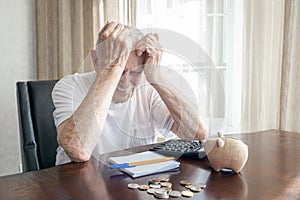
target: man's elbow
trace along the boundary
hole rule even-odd
[[[91,156],[89,153],[83,152],[80,152],[70,155],[69,156],[70,159],[75,162],[84,162],[89,160]]]
[[[83,147],[77,147],[66,145],[59,144],[61,145],[61,146],[64,150],[67,155],[72,161],[77,162],[84,162],[89,160],[91,156],[91,153]]]
[[[62,147],[67,155],[72,161],[77,162],[84,162],[89,160],[91,156],[91,152],[83,145],[79,143],[72,142],[72,140],[69,140],[63,137],[62,138],[62,134],[58,134],[57,139],[58,144]]]
[[[196,134],[195,140],[196,139],[202,141],[204,141],[206,139],[207,135],[207,131],[204,129],[199,129]]]

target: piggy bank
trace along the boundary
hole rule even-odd
[[[220,170],[224,168],[233,170],[234,172],[239,173],[242,169],[246,163],[248,159],[248,146],[244,143],[241,140],[229,137],[225,137],[222,133],[218,133],[218,138],[214,139],[208,139],[205,141],[204,148],[208,159],[211,166],[214,170],[219,172]]]

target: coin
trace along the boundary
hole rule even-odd
[[[156,189],[154,193],[155,197],[157,198],[166,199],[164,198],[169,198],[168,192],[164,189],[162,188],[158,189]]]
[[[196,185],[200,187],[203,188],[201,189],[206,188],[206,184],[202,183],[200,184],[198,184]]]
[[[169,178],[167,177],[160,177],[159,180],[160,178],[160,182],[168,182],[169,180]]]
[[[160,178],[150,178],[152,179],[148,179],[148,182],[160,182]]]
[[[200,192],[202,189],[200,186],[192,185],[190,189],[191,191],[196,192]]]
[[[166,193],[168,191],[164,188],[159,188],[161,189],[156,189],[155,193],[159,194]]]
[[[149,179],[148,182],[149,186],[151,184],[156,184],[156,185],[160,184],[160,179],[158,178],[151,178],[153,179]]]
[[[162,182],[159,184],[163,187],[171,188],[172,187],[172,183],[168,182]]]
[[[174,197],[180,197],[181,196],[181,192],[179,191],[173,190],[169,192],[169,196]]]
[[[168,196],[170,195],[167,194],[159,196],[155,195],[156,198],[163,199],[168,199],[170,197]]]
[[[172,187],[168,188],[169,187],[162,187],[165,188],[167,192],[168,192],[172,191]]]
[[[192,186],[193,185],[185,185],[185,188],[190,189]]]
[[[139,189],[144,191],[149,189],[149,186],[147,185],[139,185],[138,189],[139,187]]]
[[[155,188],[151,188],[147,190],[147,193],[151,194],[155,194],[154,193],[156,189]]]
[[[180,184],[184,186],[189,185],[191,185],[191,182],[186,180],[182,180],[181,179]]]
[[[190,191],[186,191],[188,190],[184,191],[181,192],[182,196],[187,197],[193,197],[194,193]]]
[[[150,186],[149,184],[150,188],[153,188],[157,189],[161,188],[161,185],[159,184],[150,184]]]
[[[128,188],[132,189],[136,189],[140,186],[138,184],[134,183],[129,183],[128,186]]]

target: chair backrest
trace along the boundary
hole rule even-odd
[[[47,80],[45,81],[39,81],[17,82],[17,99],[19,123],[20,135],[21,149],[23,172],[38,170],[50,167],[55,166],[56,150],[58,146],[56,137],[57,137],[56,129],[53,118],[53,113],[54,107],[51,94],[53,88],[57,81],[58,80]]]

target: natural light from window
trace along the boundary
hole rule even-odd
[[[172,52],[172,49],[168,49],[164,54],[161,64],[168,67],[165,73],[170,74],[174,70],[182,76],[191,87],[200,108],[201,116],[205,118],[211,135],[219,131],[226,133],[235,133],[240,131],[240,108],[241,96],[240,87],[241,83],[242,31],[242,5],[241,1],[229,0],[169,0],[159,1],[137,0],[137,27],[155,31],[160,29],[175,33],[184,36],[195,43],[205,51],[214,64],[213,66],[201,61],[201,57],[197,62],[190,62],[189,58],[178,54],[178,52]],[[180,87],[182,81],[173,81]],[[172,42],[176,43],[181,42],[177,40]],[[164,40],[162,44],[164,48]]]

